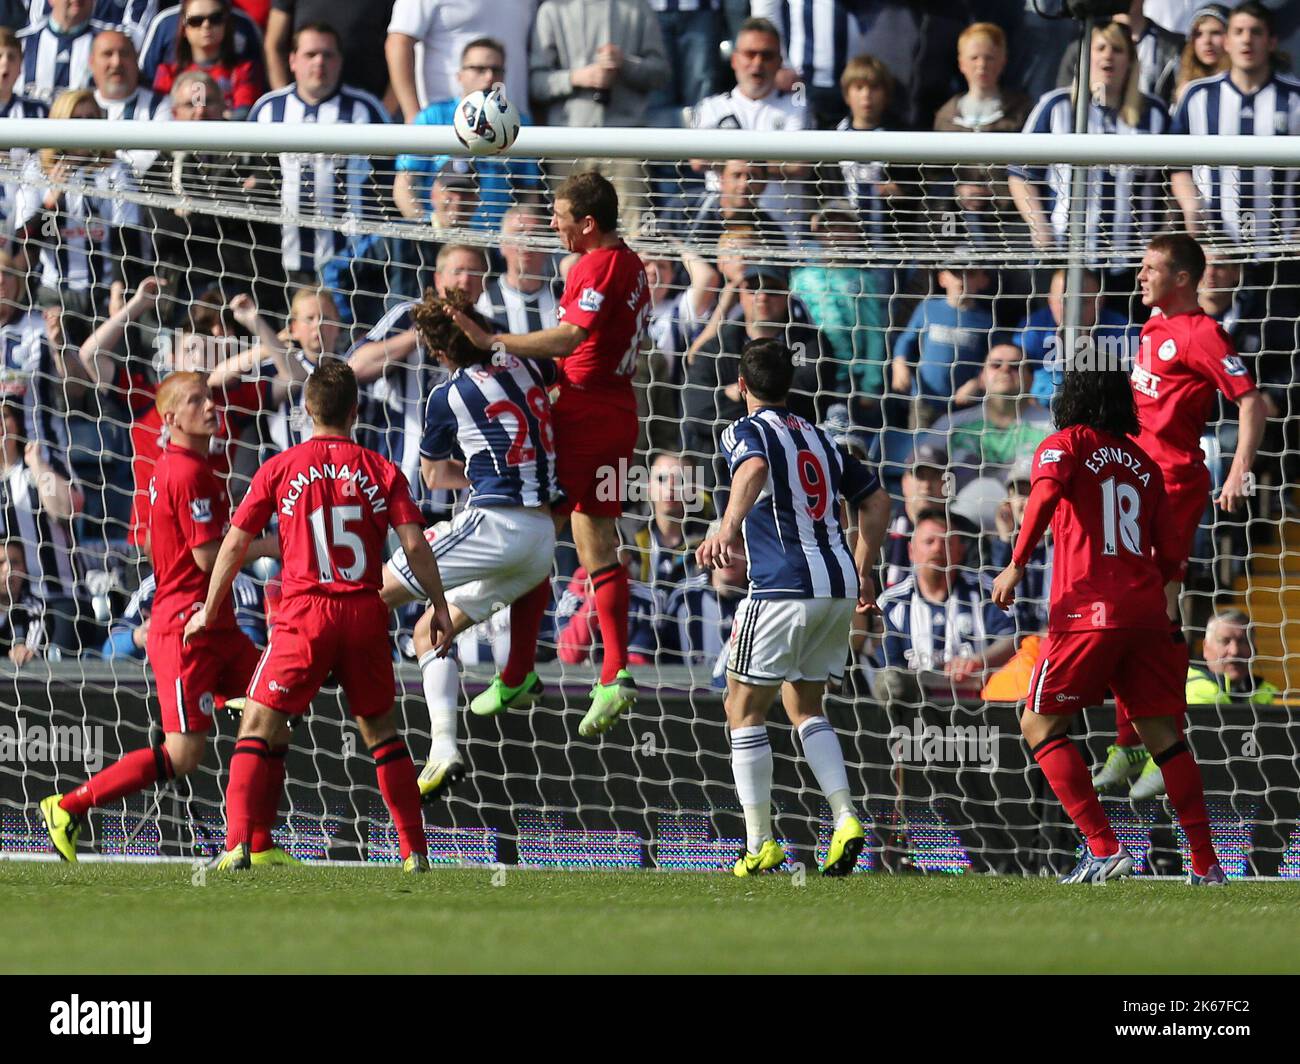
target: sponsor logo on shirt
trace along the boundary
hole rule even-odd
[[[1142,394],[1152,398],[1158,398],[1158,390],[1161,377],[1152,373],[1140,366],[1135,366],[1131,378],[1134,389]]]
[[[1158,349],[1157,354],[1160,360],[1167,362],[1176,357],[1177,351],[1177,347],[1175,341],[1171,338],[1164,341]]]
[[[1226,373],[1231,376],[1244,376],[1247,372],[1247,368],[1239,357],[1234,355],[1223,357],[1222,363]]]
[[[580,309],[590,313],[594,313],[598,312],[605,298],[603,294],[591,288],[584,288],[580,296],[578,302]]]
[[[210,498],[199,498],[191,501],[190,506],[190,511],[192,519],[195,523],[205,524],[211,522],[212,518],[212,502]]]
[[[1046,449],[1041,453],[1039,463],[1040,467],[1049,464],[1059,463],[1062,458],[1064,453],[1063,449]]]

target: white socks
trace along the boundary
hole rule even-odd
[[[832,725],[821,715],[804,721],[798,730],[805,757],[813,771],[819,787],[831,808],[836,829],[840,828],[848,817],[856,815],[851,800],[846,770],[839,741]]]
[[[773,770],[773,756],[765,725],[735,729],[730,732],[732,750],[731,761],[737,792],[743,810],[746,827],[748,852],[756,855],[765,842],[773,838],[772,831],[771,794]]]
[[[419,663],[430,722],[431,740],[429,761],[434,762],[456,757],[457,714],[460,691],[458,660],[451,655],[440,659],[431,649],[419,658]]]

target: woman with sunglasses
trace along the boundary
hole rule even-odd
[[[178,75],[190,70],[200,70],[211,76],[220,87],[224,98],[225,118],[233,120],[243,120],[252,106],[267,88],[261,61],[254,59],[240,61],[235,54],[231,5],[229,0],[182,0],[180,14],[180,32],[177,36],[175,57],[159,66],[153,86],[156,91],[169,93]]]

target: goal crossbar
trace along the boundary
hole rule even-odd
[[[1017,133],[874,132],[867,136],[848,131],[796,131],[760,132],[733,130],[527,127],[505,155],[525,158],[732,159],[741,158],[798,162],[872,161],[943,165],[1068,164],[1162,166],[1265,166],[1300,167],[1300,138],[1247,136],[1117,136],[1100,134],[1044,135]],[[379,125],[259,124],[229,122],[181,122],[161,123],[90,120],[9,119],[0,130],[0,149],[58,146],[65,150],[111,150],[300,152],[389,156],[407,153],[427,155],[467,155],[449,126]]]

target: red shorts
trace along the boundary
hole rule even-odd
[[[344,690],[352,716],[373,717],[391,709],[396,695],[389,628],[389,612],[376,592],[369,591],[339,596],[297,595],[281,600],[266,650],[256,668],[248,695],[255,701],[290,716],[305,713],[331,673]]]
[[[147,656],[157,684],[164,733],[186,733],[210,731],[217,696],[228,698],[246,695],[261,652],[240,629],[201,632],[187,646],[182,643],[182,631],[161,632],[151,626],[146,643]]]
[[[634,453],[639,423],[635,412],[581,395],[568,393],[557,402],[553,413],[557,479],[566,499],[557,509],[562,513],[579,512],[595,517],[617,517],[621,515],[626,494],[626,476]]]
[[[1168,487],[1166,493],[1166,510],[1167,518],[1176,530],[1181,548],[1181,563],[1176,575],[1179,581],[1185,579],[1188,561],[1199,525],[1209,503],[1210,477],[1207,469],[1205,478],[1181,486],[1177,485]]]
[[[1186,710],[1185,692],[1187,672],[1186,644],[1176,643],[1170,630],[1103,629],[1087,631],[1049,632],[1030,678],[1027,706],[1041,715],[1068,715],[1104,701],[1108,688],[1114,694],[1119,711],[1131,718],[1181,716]]]

